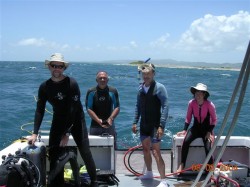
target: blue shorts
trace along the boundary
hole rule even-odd
[[[147,138],[150,137],[151,139],[151,143],[157,143],[161,142],[161,139],[154,137],[153,138],[150,136],[141,135],[140,138],[141,142]]]
[[[151,143],[157,143],[161,142],[161,138],[160,140],[156,135],[157,130],[158,129],[154,128],[154,132],[150,135],[146,135],[142,133],[140,133],[140,139],[142,143],[146,138],[150,137],[151,141]]]

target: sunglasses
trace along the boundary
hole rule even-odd
[[[50,64],[50,66],[54,69],[64,69],[66,67],[64,65],[60,65]]]

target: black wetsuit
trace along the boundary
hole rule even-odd
[[[115,108],[120,107],[119,100],[118,91],[114,87],[108,86],[104,89],[100,89],[97,85],[97,87],[90,88],[87,92],[86,97],[86,101],[85,105],[87,110],[90,109],[95,112],[96,115],[103,121],[107,120],[110,116]],[[116,137],[115,124],[108,128],[104,128],[99,125],[96,121],[92,119],[90,129],[90,134],[93,135],[101,135],[105,133],[107,133],[114,136],[114,137],[116,141]]]
[[[60,151],[59,145],[62,137],[72,124],[71,133],[77,145],[82,158],[86,166],[91,179],[91,181],[96,181],[96,167],[90,151],[89,144],[88,134],[86,126],[84,113],[80,99],[80,92],[79,87],[76,81],[72,78],[67,77],[59,82],[55,82],[50,79],[42,83],[39,88],[37,106],[35,114],[34,127],[34,134],[38,134],[39,129],[44,115],[46,103],[48,101],[52,105],[53,109],[53,118],[50,133],[49,143],[50,169],[51,171],[55,167],[55,163],[58,158]],[[51,182],[50,186],[63,186],[64,180],[64,171],[62,170],[58,176]]]

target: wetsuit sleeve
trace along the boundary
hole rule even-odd
[[[80,90],[78,85],[75,79],[71,78],[70,79],[70,89],[69,106],[69,121],[67,125],[67,132],[71,133],[71,128],[74,124],[76,118],[76,114],[78,113],[79,109],[83,108],[82,107],[80,99]]]
[[[187,130],[189,125],[191,122],[193,113],[192,106],[192,101],[193,100],[189,101],[187,111],[185,122],[184,130]]]
[[[189,126],[189,124],[185,122],[183,130],[187,131],[187,130]]]
[[[34,128],[33,133],[37,135],[39,130],[44,116],[46,103],[47,102],[46,89],[46,84],[45,82],[41,84],[38,91],[38,96],[36,109],[35,113],[34,122]]]
[[[167,91],[164,85],[160,84],[158,84],[157,89],[158,89],[157,94],[158,98],[160,99],[162,111],[161,112],[161,116],[160,120],[161,126],[164,130],[165,126],[168,116],[168,112],[169,108],[168,103],[168,96]]]
[[[217,123],[217,118],[215,105],[211,102],[210,101],[209,109],[210,117],[211,117],[210,121],[210,125],[208,131],[211,132],[212,132],[214,128]]]
[[[91,89],[90,88],[87,92],[86,96],[85,103],[86,110],[90,109],[93,110],[93,101],[95,92]]]
[[[135,107],[135,114],[133,124],[137,124],[139,120],[141,114],[140,107],[140,92],[138,91],[136,104]]]
[[[120,104],[119,97],[117,89],[114,89],[113,93],[111,98],[112,98],[113,103],[114,107],[114,109],[120,107]]]

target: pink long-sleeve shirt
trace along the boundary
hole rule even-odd
[[[199,105],[195,99],[193,99],[189,101],[187,113],[185,121],[188,124],[190,124],[192,119],[192,116],[194,116],[198,122],[198,123],[202,124],[205,118],[207,117],[209,111],[210,117],[210,125],[216,125],[217,121],[217,118],[215,106],[212,102],[208,100],[204,100],[203,104],[200,107]]]

